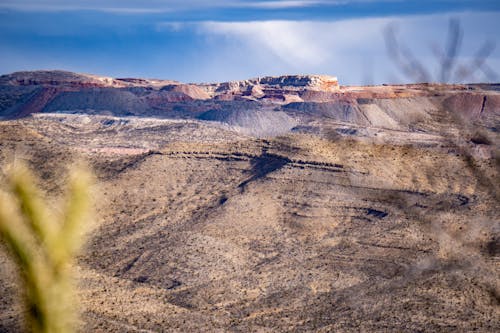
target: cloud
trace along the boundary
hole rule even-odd
[[[322,6],[329,7],[346,5],[360,3],[377,3],[382,4],[390,2],[397,2],[402,0],[209,0],[136,0],[89,0],[83,1],[53,0],[2,0],[0,3],[0,9],[5,9],[25,11],[52,12],[50,11],[95,11],[113,13],[144,14],[147,13],[160,13],[191,10],[245,8],[259,10],[271,10],[294,9]]]
[[[246,50],[246,62],[264,69],[273,71],[273,67],[284,68],[290,73],[324,73],[335,74],[341,71],[344,77],[358,75],[361,59],[371,53],[375,57],[383,52],[381,30],[390,21],[386,19],[363,19],[332,22],[298,21],[265,21],[243,22],[204,22],[198,24],[198,32],[213,37],[222,37],[228,43]],[[258,59],[259,64],[254,64],[254,59]],[[349,70],[351,75],[345,75]],[[356,66],[351,66],[357,62]]]
[[[250,8],[272,9],[295,8],[300,8],[313,6],[324,5],[336,5],[345,4],[349,1],[340,1],[330,0],[332,1],[324,0],[282,0],[278,1],[251,1],[244,3],[236,3],[233,5]]]
[[[22,11],[47,12],[72,11],[97,11],[109,13],[123,13],[138,14],[155,13],[168,12],[175,8],[179,3],[175,0],[170,3],[167,1],[160,1],[148,0],[140,2],[129,0],[115,1],[117,0],[104,0],[100,1],[94,0],[81,1],[45,0],[3,0],[0,4],[0,9],[6,9]]]
[[[145,0],[141,1],[127,0],[88,0],[84,2],[76,2],[57,0],[3,0],[0,4],[0,8],[17,10],[32,11],[76,11],[87,10],[107,12],[126,13],[158,13],[179,10],[207,8],[232,8],[236,7],[245,8],[268,9],[296,8],[320,5],[328,5],[343,4],[350,1],[306,0],[278,0],[266,1],[258,0],[254,1],[242,0],[213,0],[209,1],[203,0]]]
[[[323,63],[325,60],[324,47],[318,42],[313,42],[317,38],[318,26],[323,26],[327,28],[329,24],[291,21],[256,21],[252,22],[205,22],[200,24],[199,28],[202,33],[221,35],[231,39],[235,39],[243,42],[256,50],[263,49],[277,57],[282,61],[287,63],[291,66],[305,66],[317,63]],[[323,39],[324,35],[319,37]]]
[[[420,16],[369,18],[322,22],[314,21],[278,21],[222,22],[201,22],[175,25],[175,29],[192,29],[206,38],[206,42],[214,48],[213,54],[216,59],[204,59],[206,66],[214,69],[212,75],[216,75],[216,68],[222,68],[226,74],[232,70],[239,75],[244,72],[249,76],[290,73],[307,74],[312,73],[337,75],[345,84],[394,82],[409,81],[398,70],[387,55],[383,32],[385,27],[390,23],[399,26],[401,41],[405,43],[426,68],[437,74],[438,62],[429,47],[434,42],[441,45],[445,43],[449,15],[424,15]],[[459,61],[467,63],[485,40],[490,39],[497,41],[498,22],[495,13],[457,13],[451,16],[460,18],[464,29],[464,42]],[[497,48],[488,61],[489,65],[498,73],[498,64],[500,52]],[[477,81],[486,80],[479,71]]]
[[[325,19],[324,21],[288,19],[275,20],[273,15],[256,17],[268,19],[247,21],[238,16],[231,16],[236,21],[228,22],[226,16],[212,18],[208,21],[201,21],[204,17],[192,16],[193,21],[182,21],[183,14],[121,16],[96,13],[72,13],[4,12],[0,20],[0,37],[1,71],[8,72],[30,68],[59,68],[107,75],[169,78],[189,82],[234,80],[267,75],[296,74],[327,74],[338,76],[342,84],[381,83],[408,81],[388,58],[382,31],[390,21],[399,26],[400,37],[427,69],[435,73],[438,62],[429,48],[433,41],[444,46],[449,16],[460,18],[464,29],[464,43],[460,53],[462,62],[470,62],[485,40],[490,39],[497,42],[497,47],[486,63],[495,71],[500,72],[500,41],[497,33],[500,28],[497,13],[473,12],[428,15],[346,19],[334,21]],[[108,0],[101,0],[108,8],[115,2]],[[121,9],[132,4],[131,0],[124,0]],[[53,4],[63,5],[70,2],[51,0]],[[477,71],[477,81],[484,80],[484,75]],[[100,5],[95,1],[88,0],[85,5]],[[133,2],[139,6],[154,1]],[[172,0],[170,4],[181,3]]]

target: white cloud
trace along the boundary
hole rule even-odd
[[[137,2],[127,0],[119,1],[104,0],[100,1],[91,0],[84,2],[75,2],[55,0],[42,0],[38,1],[30,0],[3,0],[0,4],[0,9],[7,9],[23,11],[48,12],[71,11],[79,11],[86,10],[113,13],[136,14],[159,13],[171,11],[173,7],[164,3],[159,6],[156,6],[150,2],[145,1],[143,4],[137,4]]]
[[[321,0],[280,0],[278,1],[252,1],[244,3],[235,3],[236,6],[251,8],[273,9],[294,8],[300,8],[321,5],[329,5],[344,4],[349,1]]]
[[[343,73],[347,69],[345,64],[351,64],[355,61],[360,61],[362,54],[368,55],[374,43],[383,43],[381,30],[389,21],[385,19],[363,19],[334,22],[295,21],[266,21],[244,22],[206,22],[198,24],[198,31],[206,35],[223,37],[227,43],[231,43],[247,50],[247,57],[248,63],[253,63],[252,58],[263,60],[271,64],[282,63],[289,73],[335,73],[343,66]],[[271,67],[261,62],[261,68]],[[357,72],[357,69],[349,69],[353,72]]]
[[[418,16],[356,19],[324,22],[312,21],[263,21],[241,22],[203,22],[175,25],[176,29],[186,28],[195,30],[200,36],[205,36],[207,47],[212,47],[211,57],[203,57],[204,73],[206,77],[220,77],[221,72],[242,78],[256,76],[290,73],[305,74],[312,73],[337,75],[342,83],[353,84],[369,81],[382,82],[407,80],[387,55],[383,32],[385,27],[392,22],[400,27],[400,40],[410,48],[418,60],[431,72],[437,73],[438,62],[429,49],[433,41],[444,46],[450,15],[425,15]],[[465,61],[477,51],[484,40],[489,39],[498,40],[496,33],[499,26],[495,13],[457,13],[452,17],[460,17],[464,30],[464,41],[459,60]],[[500,57],[500,50],[497,49],[488,62],[498,74],[499,70],[497,64]]]
[[[237,40],[243,41],[258,50],[263,48],[291,66],[301,66],[322,63],[326,60],[324,52],[324,47],[319,43],[314,41],[317,35],[317,25],[326,25],[323,23],[299,22],[295,21],[257,21],[253,22],[205,22],[201,24],[200,31],[205,33],[222,35],[228,38],[233,38]]]
[[[154,0],[90,0],[75,2],[77,1],[59,0],[2,0],[0,3],[0,9],[9,9],[27,11],[74,11],[87,10],[107,12],[136,14],[169,12],[179,10],[187,10],[209,8],[227,8],[236,7],[243,8],[266,9],[302,8],[323,5],[340,5],[352,2],[376,2],[399,1],[397,0],[272,0],[268,1],[260,0]]]

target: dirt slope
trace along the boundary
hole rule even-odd
[[[53,199],[62,193],[65,168],[77,157],[86,159],[96,173],[96,226],[78,266],[82,312],[81,331],[114,332],[491,332],[500,331],[500,244],[498,131],[499,115],[497,92],[481,87],[471,93],[459,86],[425,96],[414,93],[412,85],[398,90],[393,87],[341,88],[347,96],[328,102],[296,102],[278,107],[254,101],[183,100],[176,110],[192,116],[180,119],[92,114],[43,113],[19,119],[0,121],[0,166],[24,159],[41,178],[41,185]],[[0,255],[0,332],[20,331],[22,325],[14,267],[2,251]],[[279,131],[284,121],[292,124],[277,135],[250,132],[256,121]],[[135,87],[134,94],[144,94],[144,89]],[[388,97],[388,90],[399,96]]]
[[[477,331],[490,332],[500,329],[498,301],[498,213],[491,189],[479,183],[465,156],[445,144],[432,147],[369,143],[341,138],[327,139],[311,135],[295,134],[273,139],[254,139],[194,122],[139,120],[121,123],[79,116],[53,116],[0,123],[2,163],[12,160],[13,150],[24,156],[43,178],[47,190],[55,196],[61,191],[63,169],[73,155],[85,155],[99,175],[97,195],[99,224],[79,265],[85,331],[263,331]],[[9,262],[2,256],[2,282],[7,286],[2,293],[2,330],[10,331],[19,326],[19,310],[12,306],[15,282]],[[480,170],[496,175],[492,159],[477,160]]]

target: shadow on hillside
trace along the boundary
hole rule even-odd
[[[280,169],[292,161],[289,158],[275,154],[268,153],[267,147],[263,147],[261,155],[250,160],[251,166],[250,174],[251,172],[251,177],[239,184],[238,187],[243,192],[245,188],[249,183],[263,178],[272,172]]]

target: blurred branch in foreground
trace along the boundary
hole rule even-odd
[[[384,32],[386,47],[389,57],[399,69],[401,73],[414,82],[429,82],[434,81],[443,83],[456,82],[469,82],[477,80],[476,73],[481,72],[485,78],[492,82],[497,81],[499,76],[486,62],[488,58],[492,53],[496,46],[494,42],[490,40],[486,40],[473,56],[472,60],[467,63],[460,63],[459,58],[462,45],[463,35],[463,30],[458,19],[450,19],[448,28],[447,39],[443,48],[437,44],[433,44],[431,48],[432,53],[437,59],[440,68],[434,77],[429,70],[421,63],[411,49],[397,37],[397,27],[394,25],[388,25]]]
[[[21,273],[29,327],[32,332],[48,333],[69,332],[74,330],[77,318],[77,312],[71,267],[77,254],[83,243],[85,232],[89,225],[91,175],[84,168],[76,167],[70,172],[69,183],[64,212],[56,212],[44,198],[40,190],[35,185],[37,180],[25,166],[14,166],[7,174],[6,189],[0,190],[0,234],[8,247],[8,252],[14,259]]]
[[[394,195],[390,199],[405,208],[407,215],[418,222],[423,234],[432,239],[437,239],[440,251],[425,258],[435,263],[427,267],[439,268],[445,271],[451,267],[455,270],[464,272],[480,281],[497,297],[499,290],[498,279],[492,278],[496,271],[484,254],[484,250],[481,246],[482,237],[490,236],[490,247],[494,248],[498,238],[499,226],[496,211],[480,211],[455,233],[453,219],[450,224],[445,218],[436,217],[439,210],[431,207],[421,210],[402,196]],[[500,154],[498,148],[498,132],[481,124],[481,115],[475,116],[470,106],[463,106],[463,112],[457,104],[441,105],[441,125],[437,130],[442,138],[441,147],[446,147],[449,152],[462,158],[475,183],[473,194],[483,202],[498,202],[500,198],[499,178],[500,172]],[[433,80],[443,83],[473,81],[477,81],[477,73],[481,72],[487,80],[496,81],[500,77],[486,63],[495,48],[495,42],[485,40],[470,61],[461,61],[459,56],[464,35],[459,20],[453,18],[449,23],[447,39],[443,46],[433,45],[432,51],[440,67],[434,72],[423,66],[416,56],[397,36],[395,26],[389,25],[385,31],[385,38],[388,55],[400,72],[414,82],[429,82]],[[439,85],[421,85],[422,89],[428,91],[429,95],[437,98],[436,102],[441,103],[447,97]],[[478,93],[473,90],[464,90],[460,104],[479,95],[482,101],[481,114],[489,97],[487,92]],[[488,158],[475,155],[476,148],[487,148],[491,154]],[[428,176],[431,183],[435,176],[431,174]]]

